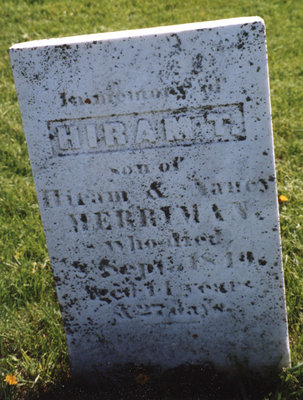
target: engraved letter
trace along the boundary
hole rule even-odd
[[[109,213],[107,212],[96,212],[95,214],[96,218],[96,222],[98,227],[103,230],[103,229],[107,230],[111,230],[111,226],[109,222]]]
[[[78,232],[79,225],[81,225],[82,231],[83,230],[88,230],[88,219],[87,214],[82,213],[82,214],[79,215],[69,214],[70,219],[71,218],[75,232]],[[79,222],[78,220],[79,218]],[[80,223],[81,221],[81,224]]]
[[[211,123],[214,127],[214,133],[216,137],[222,138],[226,140],[230,138],[229,136],[231,133],[230,128],[231,124],[230,117],[228,114],[223,114],[216,112],[212,112],[207,115],[207,121]],[[227,133],[226,131],[226,127],[228,127]]]
[[[135,227],[133,216],[131,212],[127,210],[118,210],[117,209],[116,214],[120,228],[129,227]]]
[[[110,122],[104,124],[105,141],[108,146],[113,146],[116,144],[121,145],[126,144],[126,141],[125,128],[122,122]]]
[[[86,129],[87,131],[88,146],[91,148],[97,148],[97,143],[96,126],[94,125],[87,125]]]
[[[170,141],[181,140],[192,139],[193,137],[193,132],[191,126],[191,122],[190,118],[186,117],[182,116],[184,117],[170,118],[164,119],[164,123],[166,135],[166,139]]]
[[[57,129],[59,142],[59,146],[61,150],[66,150],[71,149],[73,150],[80,149],[80,145],[79,134],[78,130],[76,126],[69,126],[71,127],[63,126],[58,126]]]
[[[149,226],[150,223],[153,226],[157,226],[156,220],[154,214],[154,210],[150,209],[141,209],[139,208],[141,220],[141,225],[142,227]]]
[[[135,142],[139,144],[145,141],[152,143],[156,143],[155,133],[152,128],[148,120],[142,119],[140,119],[137,124],[137,133]]]

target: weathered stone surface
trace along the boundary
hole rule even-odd
[[[254,17],[158,28],[38,41],[16,45],[11,48],[11,59],[45,233],[62,310],[74,374],[104,371],[116,364],[132,362],[170,367],[189,362],[198,364],[210,361],[220,368],[231,368],[236,358],[242,362],[247,359],[252,368],[289,364],[289,355],[277,206],[264,23],[260,18]]]

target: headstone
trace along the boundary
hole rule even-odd
[[[245,363],[253,369],[289,365],[289,354],[277,205],[265,33],[263,19],[253,17],[29,42],[11,47],[11,60],[45,233],[63,316],[73,371],[75,375],[107,372],[115,366],[130,363],[171,367],[187,363],[196,364],[211,362],[218,368],[233,368],[236,362]]]

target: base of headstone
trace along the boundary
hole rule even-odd
[[[119,400],[123,398],[134,400],[150,399],[182,399],[197,398],[201,400],[242,400],[246,398],[258,399],[265,398],[270,392],[274,392],[279,383],[280,369],[270,368],[258,371],[248,369],[246,365],[237,364],[233,370],[218,370],[210,362],[202,365],[193,365],[187,364],[165,370],[160,366],[139,366],[130,364],[117,367],[104,375],[96,375],[90,379],[86,375],[73,378],[72,390],[76,393],[86,393],[85,399],[105,398],[109,400]],[[73,400],[77,400],[77,396],[73,396]]]

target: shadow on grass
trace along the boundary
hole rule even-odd
[[[102,379],[94,386],[86,384],[81,380],[60,387],[54,388],[48,393],[38,398],[42,400],[95,400],[175,400],[179,399],[194,400],[261,400],[271,392],[274,392],[279,382],[279,374],[274,371],[261,374],[250,371],[244,367],[238,366],[238,373],[232,376],[227,372],[217,371],[211,364],[201,366],[185,365],[163,371],[154,367],[141,367],[130,365],[112,372],[109,380]]]

